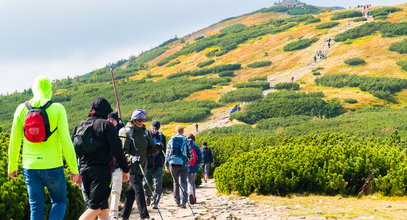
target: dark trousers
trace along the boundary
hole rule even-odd
[[[130,176],[130,185],[125,194],[126,198],[125,199],[124,207],[122,215],[124,219],[128,219],[131,213],[132,208],[134,203],[134,200],[136,200],[137,206],[140,214],[140,218],[149,218],[149,214],[147,210],[144,192],[143,185],[142,180],[143,182],[143,177],[144,176],[131,173]]]

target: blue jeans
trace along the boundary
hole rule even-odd
[[[64,218],[67,202],[66,185],[66,181],[62,165],[61,167],[49,169],[24,169],[24,177],[28,192],[29,196],[30,209],[31,213],[30,218],[32,220],[44,220],[45,197],[44,186],[48,189],[51,199],[52,206],[49,215],[49,220],[61,220]]]

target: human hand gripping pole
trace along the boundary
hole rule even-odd
[[[15,179],[18,174],[18,170],[16,170],[10,173],[8,173],[8,177],[14,181],[17,179]]]

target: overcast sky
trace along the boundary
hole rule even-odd
[[[225,18],[236,16],[274,5],[275,0],[108,0],[60,0],[56,1],[44,0],[0,0],[0,94],[3,94],[30,88],[35,77],[41,74],[46,75],[53,79],[59,79],[68,76],[81,75],[120,59],[139,54],[141,51],[150,49],[175,36],[181,37],[206,27]],[[338,6],[347,7],[359,4],[390,5],[405,3],[405,0],[378,0],[374,1],[334,0],[303,0],[308,4],[320,6]]]

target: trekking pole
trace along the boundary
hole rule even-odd
[[[153,192],[151,186],[149,184],[143,169],[140,163],[139,162],[139,167],[143,175],[144,179],[144,182],[145,180],[147,187],[148,185],[148,189],[150,190],[151,195],[153,195]],[[163,218],[161,214],[160,209],[159,210],[158,205],[156,206],[161,219],[163,220]]]
[[[122,118],[121,115],[120,105],[118,97],[117,90],[116,86],[115,79],[112,66],[110,65],[109,67],[111,75],[113,87],[114,87],[114,91],[115,95],[116,103],[118,111],[118,115],[120,119]]]
[[[189,207],[193,215],[194,217],[195,215],[195,214],[188,200],[188,197],[187,200],[186,200]],[[186,194],[188,193],[185,193],[184,189],[181,187],[181,183],[179,187],[181,190],[183,195]],[[170,164],[169,163],[170,169],[172,169],[172,165]]]

